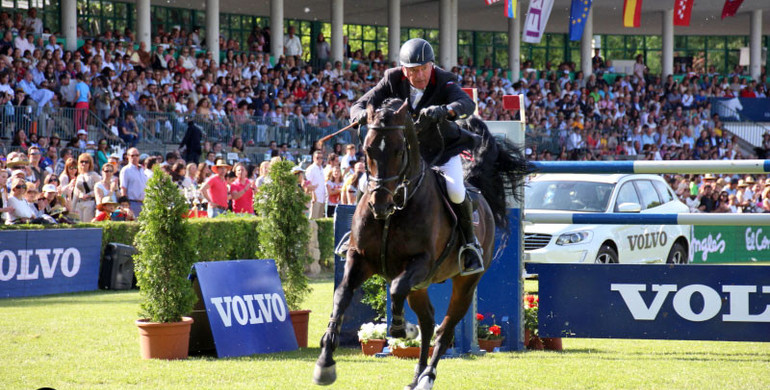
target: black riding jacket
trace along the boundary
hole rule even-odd
[[[478,142],[476,136],[462,129],[453,122],[443,121],[437,126],[427,126],[423,129],[417,129],[421,154],[426,161],[435,165],[442,165],[452,157],[467,149],[473,149]],[[434,66],[430,80],[416,108],[412,108],[411,100],[408,109],[415,120],[423,108],[435,105],[444,105],[455,113],[455,117],[446,119],[452,120],[466,117],[474,113],[476,106],[468,94],[464,92],[456,82],[457,76],[438,67]],[[355,102],[350,109],[350,118],[355,118],[359,113],[365,112],[368,104],[378,107],[388,98],[398,98],[404,100],[410,100],[410,82],[400,67],[388,69],[379,83]]]

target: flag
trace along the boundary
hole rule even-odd
[[[693,4],[693,0],[675,0],[674,11],[674,26],[690,26],[691,13]]]
[[[592,3],[592,0],[572,0],[570,16],[569,35],[571,41],[577,41],[581,40],[583,33],[587,17],[588,17]]]
[[[485,0],[486,5],[490,5],[499,1],[501,0]]]
[[[640,27],[640,20],[641,14],[642,0],[625,0],[624,4],[623,13],[623,23],[624,27]]]
[[[516,18],[516,1],[518,0],[506,0],[505,13],[508,18]]]
[[[530,0],[529,10],[526,17],[522,34],[522,41],[528,43],[539,44],[541,40],[552,9],[553,8],[554,0]]]
[[[731,17],[735,15],[738,9],[742,4],[743,0],[726,0],[723,8],[721,18],[723,19],[727,17]]]

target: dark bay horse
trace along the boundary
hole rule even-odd
[[[421,353],[414,377],[407,389],[431,389],[436,376],[436,365],[453,340],[455,327],[468,310],[483,273],[461,276],[458,258],[459,240],[454,239],[454,218],[444,202],[436,176],[420,155],[417,130],[408,112],[407,104],[397,99],[389,99],[378,110],[367,107],[369,128],[364,143],[369,187],[358,204],[354,215],[343,280],[335,291],[333,312],[326,332],[321,341],[321,353],[317,361],[313,379],[316,384],[329,385],[337,379],[333,353],[337,346],[343,313],[349,305],[355,289],[375,273],[389,281],[393,315],[390,333],[392,337],[405,337],[404,304],[405,299],[418,317],[421,331]],[[477,201],[478,221],[476,233],[484,253],[484,265],[487,270],[493,257],[496,221],[506,221],[504,200],[501,210],[492,210],[483,196],[469,192]],[[452,294],[448,310],[438,329],[434,351],[428,362],[429,344],[434,332],[434,311],[427,292],[428,285],[452,279]],[[519,180],[524,175],[517,171],[512,180]],[[492,203],[499,206],[501,194],[495,194],[498,200]],[[491,165],[486,174],[500,166]],[[502,194],[504,188],[496,182]],[[495,142],[489,135],[487,142]],[[521,165],[523,159],[514,162]]]

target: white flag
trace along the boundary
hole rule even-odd
[[[528,12],[525,21],[522,36],[522,41],[528,43],[539,44],[541,40],[548,20],[555,0],[532,0],[530,3]]]

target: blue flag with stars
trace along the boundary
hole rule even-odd
[[[592,4],[592,0],[572,0],[571,4],[569,36],[571,41],[577,41],[581,40],[585,24]]]

